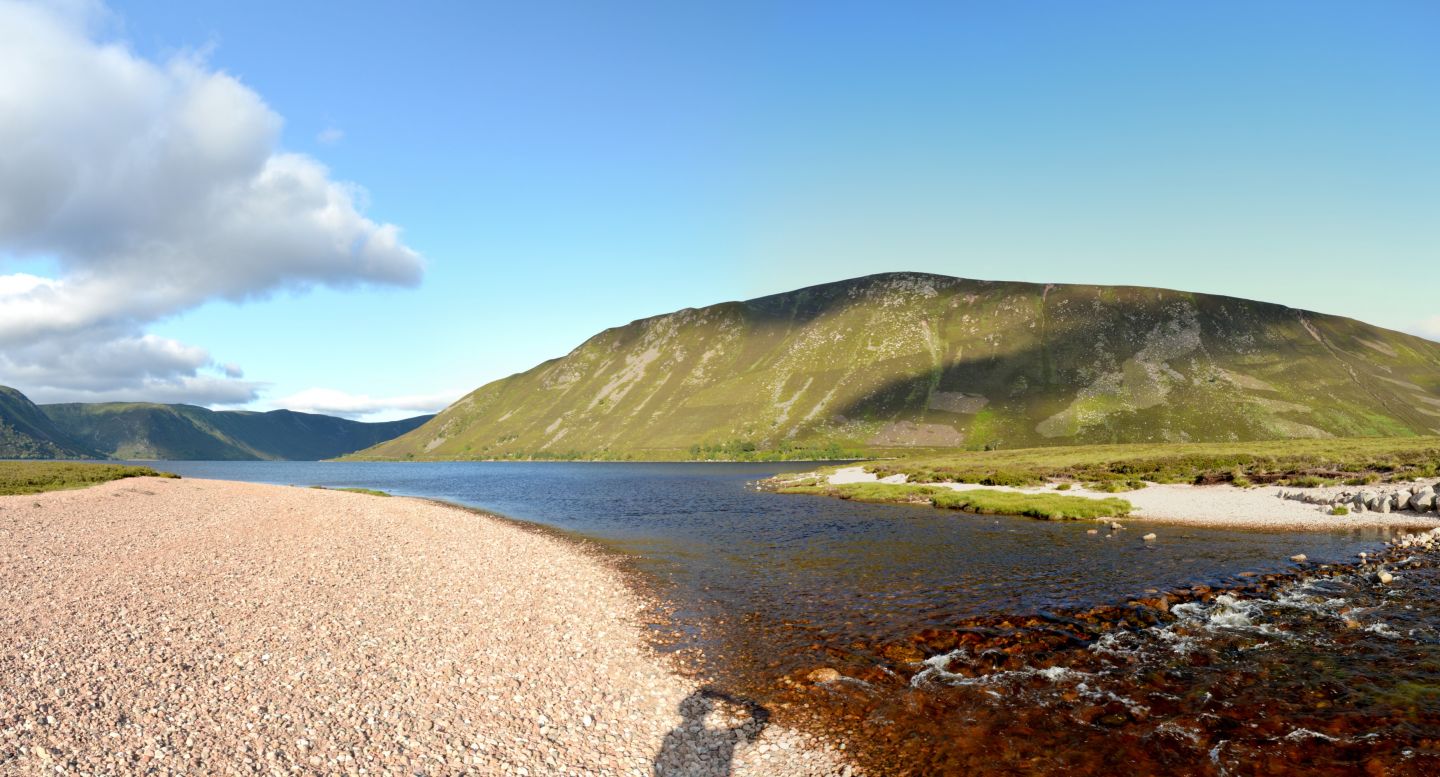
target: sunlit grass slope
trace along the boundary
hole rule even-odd
[[[899,272],[822,285],[783,294],[657,316],[601,332],[566,355],[478,389],[417,430],[357,454],[360,459],[586,458],[761,458],[871,455],[919,448],[975,450],[1106,443],[1396,437],[1440,434],[1440,344],[1348,319],[1247,300],[1148,288],[992,282]]]

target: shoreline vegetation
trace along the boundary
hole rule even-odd
[[[1302,487],[1337,484],[1354,485],[1356,479],[1370,483],[1440,475],[1440,436],[1416,437],[1366,437],[1191,443],[1130,443],[977,450],[934,447],[852,446],[782,446],[769,448],[744,440],[677,448],[508,452],[497,456],[408,454],[397,457],[368,455],[363,451],[338,457],[334,461],[424,462],[465,461],[682,463],[687,462],[752,463],[865,461],[873,464],[881,475],[907,474],[913,482],[971,482],[986,485],[1040,485],[1050,480],[1068,480],[1101,484],[1119,492],[1140,479],[1163,483],[1185,482],[1292,485]]]
[[[866,464],[866,469],[881,478],[902,474],[915,483],[956,482],[995,486],[1039,486],[1051,482],[1081,483],[1116,490],[1135,490],[1145,483],[1206,485],[1224,483],[1237,486],[1275,485],[1305,488],[1332,485],[1355,486],[1386,482],[1411,481],[1440,475],[1440,437],[1407,438],[1341,438],[1219,443],[1131,444],[1056,447],[918,455]]]
[[[34,494],[52,491],[79,489],[116,480],[139,477],[156,477],[179,479],[178,475],[143,466],[105,464],[101,463],[81,463],[65,461],[0,461],[0,496]]]
[[[1362,526],[1425,527],[1440,525],[1440,506],[1436,497],[1440,476],[1440,437],[1302,440],[1232,443],[1106,445],[927,455],[776,476],[761,482],[760,487],[780,493],[807,494],[882,503],[922,504],[986,514],[1001,513],[1046,519],[1127,517],[1175,523],[1232,527],[1323,529]]]
[[[935,507],[985,515],[1011,515],[1050,520],[1076,520],[1126,517],[1133,507],[1127,500],[1111,497],[1098,500],[1079,496],[974,490],[958,491],[935,486],[881,483],[839,483],[821,482],[817,477],[814,481],[775,486],[776,493],[816,495],[863,502],[905,504],[927,504]]]
[[[425,462],[461,461],[500,462],[561,462],[674,463],[697,462],[732,463],[820,462],[868,460],[880,458],[895,458],[913,454],[915,449],[893,448],[861,448],[832,445],[817,447],[783,445],[775,448],[762,447],[753,442],[739,440],[720,444],[698,444],[685,448],[661,448],[630,450],[586,450],[509,452],[495,456],[469,454],[458,456],[431,456],[408,453],[398,457],[368,455],[363,451],[336,457],[334,461]]]
[[[380,497],[392,497],[390,493],[380,490],[362,487],[338,487],[319,485],[313,485],[309,488],[316,490],[327,490],[362,494]]]

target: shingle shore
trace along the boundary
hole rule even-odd
[[[640,623],[645,604],[615,569],[570,543],[494,518],[420,500],[216,481],[142,478],[75,491],[0,498],[0,774],[319,774],[718,775],[849,775],[836,749],[794,731],[761,724],[755,709],[717,695],[701,694],[645,646]]]

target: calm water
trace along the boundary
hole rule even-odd
[[[898,737],[889,754],[944,771],[972,770],[1003,761],[962,761],[954,732],[1010,710],[1004,700],[1026,699],[1018,708],[1061,717],[1026,723],[1045,735],[986,734],[995,746],[1020,752],[1043,741],[1053,748],[1106,752],[1092,734],[1138,724],[1150,733],[1134,740],[1151,744],[1160,721],[1135,715],[1075,713],[1108,679],[1105,693],[1129,700],[1126,689],[1141,682],[1127,667],[1164,663],[1158,653],[1142,662],[1137,644],[1102,671],[1085,663],[1099,655],[1088,644],[1084,661],[1065,659],[1074,675],[1000,675],[1031,689],[1023,692],[1000,682],[977,689],[960,667],[975,657],[926,647],[925,654],[950,656],[932,672],[884,657],[884,647],[993,616],[1058,613],[1119,603],[1157,590],[1241,580],[1241,573],[1270,573],[1294,568],[1286,559],[1300,552],[1319,562],[1350,560],[1361,550],[1375,551],[1390,534],[1371,529],[1330,533],[1244,532],[1157,526],[1158,542],[1142,542],[1143,528],[1089,535],[1091,524],[973,516],[918,507],[885,506],[757,492],[751,483],[780,471],[806,469],[807,465],[707,464],[174,462],[163,467],[186,476],[298,485],[359,486],[456,502],[587,536],[628,554],[674,606],[672,647],[702,647],[709,670],[768,700],[795,700],[794,692],[766,695],[780,677],[800,677],[818,665],[838,666],[854,676],[889,664],[867,680],[800,697],[799,705],[842,714],[848,727],[878,741],[872,725],[889,732],[925,729],[924,737]],[[1187,642],[1187,651],[1229,651],[1237,670],[1244,663],[1236,651],[1259,650],[1304,664],[1312,644],[1301,641],[1299,659],[1262,635],[1244,644]],[[1214,739],[1195,751],[1198,773],[1222,773],[1226,760],[1207,756]],[[1033,694],[1057,693],[1054,710]],[[1046,767],[1040,762],[1016,762],[1019,772]],[[1049,768],[1074,768],[1079,762],[1050,762]],[[1046,652],[1046,668],[1061,660]]]

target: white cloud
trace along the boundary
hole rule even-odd
[[[214,368],[207,350],[153,335],[111,330],[48,338],[0,349],[0,375],[23,390],[32,400],[40,403],[63,402],[132,401],[186,402],[205,405],[236,405],[254,401],[262,384],[237,379]]]
[[[363,394],[352,394],[328,388],[311,388],[270,402],[276,407],[306,412],[369,420],[388,420],[438,412],[459,398],[464,393],[458,391],[429,394],[386,397],[373,397]]]
[[[192,54],[157,63],[141,58],[121,43],[97,40],[92,33],[105,17],[104,6],[79,0],[46,5],[0,0],[0,212],[0,270],[6,256],[49,260],[59,269],[53,278],[18,273],[0,276],[0,380],[39,395],[79,391],[204,398],[255,393],[236,365],[216,366],[204,350],[145,334],[146,325],[217,299],[244,302],[284,289],[417,284],[423,271],[421,257],[401,242],[397,226],[372,221],[361,213],[364,195],[356,186],[333,180],[318,160],[279,149],[281,120],[253,90]]]
[[[1417,323],[1408,330],[1411,333],[1435,341],[1440,342],[1440,315],[1436,315]]]
[[[328,127],[318,133],[316,137],[317,141],[326,145],[332,145],[341,141],[344,137],[344,132],[338,128],[332,127]]]

